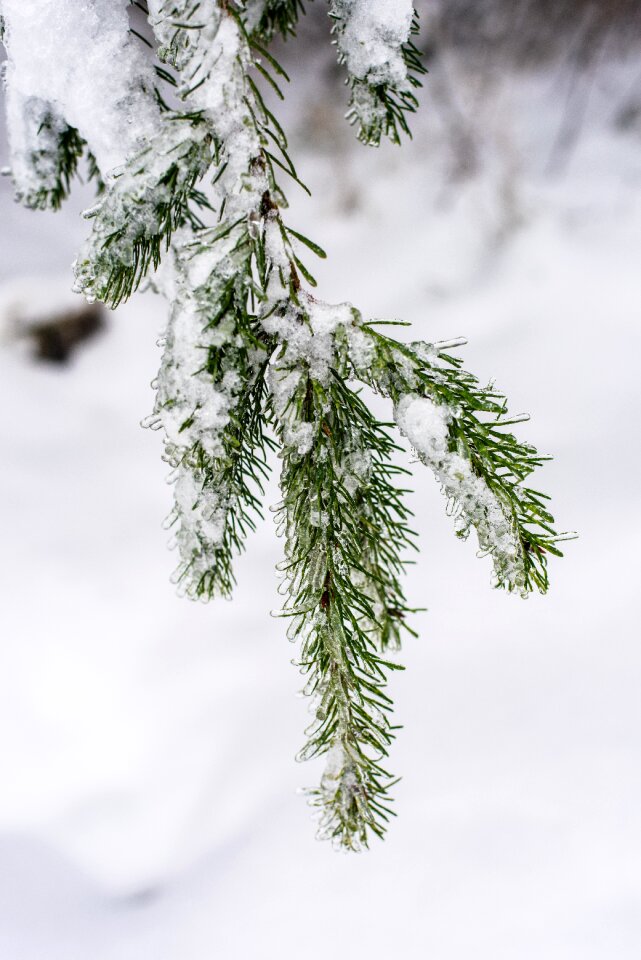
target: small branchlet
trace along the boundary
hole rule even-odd
[[[199,200],[195,187],[212,163],[212,141],[191,118],[180,116],[165,117],[156,142],[148,146],[117,175],[94,207],[84,214],[95,222],[91,236],[75,264],[77,289],[90,299],[97,299],[114,308],[130,297],[150,270],[159,266],[163,252],[169,249],[172,236],[182,225],[189,224],[195,229],[203,225],[190,202]],[[149,165],[158,172],[150,181]]]
[[[100,200],[88,214],[94,229],[75,266],[79,288],[115,308],[163,263],[153,280],[172,302],[153,414],[147,424],[162,430],[175,485],[171,523],[181,558],[175,578],[186,595],[203,599],[232,593],[233,562],[260,514],[269,451],[278,448],[282,464],[278,525],[285,538],[285,561],[280,565],[290,637],[300,643],[300,664],[315,713],[300,757],[327,757],[326,773],[309,797],[319,813],[321,835],[352,851],[366,847],[372,836],[382,837],[392,813],[387,755],[395,733],[387,679],[399,666],[389,659],[405,632],[414,633],[402,582],[408,555],[416,546],[393,426],[397,427],[438,481],[462,538],[475,528],[481,553],[492,556],[495,585],[522,595],[548,589],[547,558],[561,555],[546,497],[529,486],[529,475],[547,459],[512,435],[504,396],[464,370],[451,345],[405,344],[384,334],[349,304],[325,304],[307,291],[317,284],[306,262],[307,255],[326,256],[319,246],[284,221],[283,175],[302,185],[288,151],[286,136],[260,91],[263,80],[280,96],[285,73],[266,47],[276,33],[291,36],[304,5],[298,0],[148,0],[158,59],[154,81],[138,85],[152,99],[155,135],[117,171],[109,171]],[[407,135],[423,68],[413,38],[419,27],[411,3],[386,6],[387,0],[330,0],[336,42],[352,88],[351,118],[365,143]],[[39,205],[56,205],[66,193],[83,145],[71,127],[40,130],[55,147]],[[389,399],[396,424],[379,423],[359,392],[363,385]]]
[[[305,14],[305,8],[303,0],[245,0],[244,11],[244,16],[249,33],[264,42],[270,42],[277,33],[285,39],[295,36],[296,27],[299,17]]]
[[[525,595],[535,589],[545,594],[549,585],[547,562],[549,556],[563,556],[557,544],[569,536],[555,532],[548,496],[528,486],[528,477],[548,459],[530,445],[520,441],[507,429],[527,417],[509,417],[506,398],[491,383],[484,388],[474,375],[463,369],[461,360],[438,346],[422,343],[406,345],[381,334],[372,324],[366,327],[373,339],[376,359],[368,383],[393,401],[399,425],[422,459],[434,472],[449,502],[449,510],[456,518],[458,535],[466,539],[471,527],[476,527],[481,552],[493,556],[496,586]]]
[[[17,199],[27,207],[44,210],[49,209],[58,210],[68,195],[85,145],[77,130],[65,122],[51,105],[33,96],[22,103],[22,122],[20,131],[14,130],[12,149],[12,170]],[[17,95],[10,91],[11,99]]]
[[[390,22],[389,12],[382,18],[377,4],[368,4],[367,0],[331,0],[330,11],[340,61],[346,68],[351,97],[347,120],[356,128],[358,139],[367,145],[378,146],[384,137],[399,145],[403,134],[412,137],[407,117],[418,109],[417,91],[422,85],[421,78],[426,72],[420,52],[413,41],[419,33],[418,14],[408,4],[408,9],[400,11],[396,22]]]
[[[385,690],[389,671],[400,668],[381,653],[390,644],[397,645],[408,611],[399,578],[403,571],[403,550],[414,542],[401,492],[393,484],[397,471],[390,459],[396,445],[357,395],[348,388],[340,372],[334,371],[327,383],[313,378],[305,361],[295,365],[277,363],[272,372],[279,437],[283,447],[282,504],[279,510],[280,527],[285,536],[285,563],[281,565],[288,597],[282,615],[292,618],[287,636],[301,642],[301,670],[307,679],[306,691],[313,699],[315,715],[301,759],[327,754],[328,764],[319,789],[310,791],[311,802],[320,812],[320,835],[350,850],[367,846],[370,833],[381,837],[391,814],[389,790],[395,782],[384,766],[394,732],[389,717],[391,701]],[[284,404],[280,387],[298,376],[297,388]]]

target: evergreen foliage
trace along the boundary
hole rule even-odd
[[[69,194],[71,183],[77,171],[78,163],[84,149],[84,142],[75,129],[64,121],[51,104],[37,97],[24,97],[20,103],[20,127],[14,131],[14,154],[17,162],[34,173],[28,184],[16,184],[17,199],[26,206],[35,209],[59,209],[62,202]]]
[[[475,528],[481,551],[492,556],[496,585],[523,595],[548,588],[547,558],[560,552],[546,498],[525,483],[545,458],[512,436],[505,400],[492,385],[483,388],[450,352],[459,344],[404,344],[382,332],[380,322],[365,321],[351,304],[326,304],[307,291],[316,284],[306,259],[325,252],[285,222],[284,179],[299,181],[283,131],[260,91],[265,82],[280,94],[286,75],[266,48],[275,33],[291,37],[304,6],[297,0],[151,0],[137,4],[148,17],[157,63],[133,62],[131,84],[141,119],[137,149],[125,151],[119,166],[104,168],[95,152],[88,155],[102,195],[87,215],[93,228],[76,264],[77,288],[115,308],[149,276],[172,304],[150,426],[161,431],[176,486],[170,521],[180,558],[175,578],[187,596],[204,599],[232,594],[234,560],[259,515],[270,450],[280,450],[282,499],[275,512],[286,550],[281,569],[289,636],[300,643],[300,665],[315,714],[300,757],[328,756],[327,770],[310,799],[320,814],[320,834],[351,850],[366,846],[371,835],[382,836],[392,811],[387,757],[394,730],[386,682],[404,631],[413,632],[402,583],[404,568],[416,544],[405,496],[406,470],[395,463],[399,448],[391,431],[397,426],[440,484],[462,538]],[[336,41],[352,90],[351,116],[360,139],[371,145],[406,134],[423,68],[414,42],[416,15],[406,0],[329,0]],[[66,193],[84,142],[92,152],[96,132],[89,127],[56,133],[56,160],[43,172],[36,157],[52,148],[52,125],[30,130],[31,163],[24,173],[24,136],[16,131],[16,111],[10,111],[9,126],[18,199],[55,208]],[[23,24],[19,0],[2,0],[10,64]],[[119,5],[90,0],[128,51],[131,38]],[[388,398],[395,422],[379,423],[359,392],[362,385]],[[35,79],[15,61],[8,82],[13,97],[38,87]],[[72,0],[41,0],[55,18]],[[123,121],[120,107],[101,120],[116,126]],[[40,186],[27,195],[21,181]],[[64,94],[57,105],[64,117]]]
[[[365,144],[377,146],[384,137],[400,145],[402,134],[411,136],[407,115],[416,111],[418,104],[416,93],[421,84],[421,78],[426,72],[420,53],[413,41],[419,32],[418,13],[408,4],[401,4],[410,27],[401,20],[398,25],[402,31],[395,44],[389,40],[389,19],[384,15],[378,24],[374,18],[370,22],[371,9],[365,10],[366,0],[330,0],[330,15],[333,20],[340,62],[346,65],[351,92],[350,108],[346,119],[356,127],[359,140]],[[365,40],[359,39],[372,23],[375,28]]]
[[[299,17],[305,13],[305,7],[302,0],[252,0],[248,0],[245,7],[244,16],[248,30],[262,42],[269,42],[277,32],[284,38],[295,36],[295,29]]]
[[[46,110],[39,120],[39,125],[36,136],[42,148],[32,154],[30,161],[41,174],[42,184],[38,191],[24,196],[21,201],[27,206],[42,209],[59,209],[63,201],[69,194],[71,182],[76,173],[79,159],[82,155],[84,144],[77,131],[58,119],[52,111]]]

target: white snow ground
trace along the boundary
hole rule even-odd
[[[543,174],[563,114],[564,75],[558,70],[501,84],[463,76],[460,63],[451,62],[449,80],[479,153],[479,172],[448,183],[457,131],[446,125],[429,91],[411,146],[368,153],[337,125],[336,114],[292,89],[299,169],[314,191],[314,201],[295,200],[290,219],[331,252],[317,271],[324,297],[352,300],[373,316],[404,316],[426,340],[467,334],[466,365],[504,386],[514,410],[533,412],[525,435],[556,457],[540,476],[563,527],[581,530],[563,562],[553,562],[551,594],[524,602],[489,590],[490,564],[456,541],[433,480],[417,469],[414,500],[423,550],[410,578],[409,596],[429,608],[402,657],[408,671],[393,680],[401,731],[394,751],[399,819],[368,855],[344,856],[315,841],[307,808],[295,787],[314,783],[319,770],[293,763],[307,715],[282,622],[267,615],[278,606],[274,568],[280,551],[269,517],[239,563],[236,600],[207,607],[177,599],[168,580],[173,565],[160,524],[170,502],[158,437],[137,426],[150,409],[164,305],[150,295],[138,296],[113,316],[110,331],[80,352],[69,370],[33,364],[15,344],[0,352],[3,534],[0,669],[0,956],[5,960],[223,960],[353,957],[453,960],[637,960],[641,954],[641,651],[638,629],[640,342],[641,134],[614,128],[617,99],[636,77],[634,68],[603,68],[596,81],[582,136],[561,172]],[[0,268],[5,279],[48,273],[60,280],[83,234],[81,194],[58,216],[18,210],[2,182]]]

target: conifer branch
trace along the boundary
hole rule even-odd
[[[152,268],[157,269],[163,252],[169,249],[172,234],[187,222],[196,228],[202,225],[189,202],[200,199],[194,189],[211,164],[211,141],[204,128],[200,129],[195,117],[174,116],[163,118],[163,125],[155,141],[142,151],[122,170],[118,172],[109,190],[103,194],[94,207],[85,212],[85,217],[94,221],[92,233],[75,264],[76,286],[90,300],[97,299],[114,308],[131,296]],[[156,173],[150,183],[148,170],[151,163]]]
[[[493,556],[495,585],[525,596],[534,589],[544,594],[548,590],[547,557],[562,556],[557,544],[568,537],[554,531],[554,520],[546,503],[550,498],[525,484],[529,476],[549,458],[539,454],[533,446],[518,441],[506,428],[528,417],[509,417],[506,398],[491,383],[485,388],[447,349],[424,343],[400,344],[368,325],[375,344],[376,359],[367,382],[393,400],[398,426],[411,442],[423,462],[432,469],[448,500],[448,509],[456,518],[457,535],[465,540],[472,526],[476,528],[481,552]]]
[[[304,0],[245,0],[243,18],[249,34],[260,38],[264,42],[269,43],[277,32],[284,38],[294,37],[298,20],[305,12]]]
[[[18,201],[33,209],[58,209],[69,194],[72,179],[76,173],[79,160],[83,153],[84,143],[77,130],[65,122],[50,104],[36,97],[21,98],[20,94],[9,89],[8,96],[10,100],[23,100],[19,106],[12,104],[12,108],[19,113],[21,120],[20,128],[14,127],[11,148],[12,176]]]
[[[421,78],[426,72],[420,53],[413,40],[419,33],[418,15],[411,3],[391,8],[385,0],[330,0],[330,11],[340,62],[346,66],[348,82],[351,88],[351,100],[347,120],[356,127],[358,139],[368,145],[378,146],[383,136],[400,145],[402,133],[411,137],[407,115],[415,112],[418,106],[416,92],[421,86]]]
[[[262,516],[260,499],[267,474],[267,450],[274,447],[265,426],[267,348],[264,334],[251,311],[243,281],[251,252],[247,239],[230,234],[213,242],[210,231],[202,233],[196,243],[186,244],[177,252],[169,297],[174,301],[158,382],[154,414],[145,422],[148,427],[164,429],[165,459],[174,469],[175,504],[167,525],[176,528],[175,540],[181,561],[173,577],[184,593],[193,598],[208,599],[216,595],[230,597],[234,584],[233,559],[243,548],[246,534],[255,528],[254,515]],[[189,274],[202,274],[204,259],[207,280],[194,289],[188,281]]]
[[[218,337],[231,313],[232,345],[250,332],[265,350],[257,402],[250,386],[255,373],[243,348],[229,347],[225,355],[239,387],[226,392],[225,414],[220,416],[221,383],[212,375],[222,361],[221,348],[208,352],[209,366],[190,361],[182,373],[182,383],[207,382],[212,395],[174,406],[181,390],[164,373],[157,408],[168,438],[166,457],[178,470],[175,517],[181,561],[177,576],[191,596],[228,595],[233,583],[232,558],[252,524],[248,517],[257,503],[247,481],[247,464],[264,464],[265,435],[245,431],[246,423],[259,424],[266,370],[270,407],[282,451],[280,528],[285,534],[285,616],[292,618],[288,635],[301,641],[301,666],[316,713],[300,758],[327,755],[328,766],[319,788],[309,793],[320,814],[320,833],[351,850],[366,846],[370,835],[382,836],[391,812],[389,791],[395,781],[384,765],[393,735],[386,684],[389,670],[399,668],[384,657],[386,648],[398,646],[410,612],[401,584],[406,550],[415,546],[392,455],[396,444],[347,383],[355,379],[392,398],[398,424],[434,472],[457,513],[459,535],[476,526],[481,549],[493,555],[497,583],[525,594],[531,587],[547,588],[544,550],[557,551],[549,514],[519,482],[543,459],[499,429],[503,405],[491,388],[485,390],[448,355],[426,345],[407,346],[382,335],[350,306],[322,304],[301,289],[300,275],[315,283],[296,248],[323,254],[312,241],[287,227],[282,217],[283,194],[276,175],[280,169],[298,181],[284,134],[248,71],[253,64],[277,88],[284,74],[233,9],[219,9],[216,20],[191,30],[187,9],[178,22],[157,22],[164,57],[179,72],[178,89],[214,143],[214,182],[221,224],[197,240],[201,257],[212,250],[208,281],[195,299],[210,312],[212,336]],[[422,402],[438,413],[428,437],[413,428],[412,405]],[[207,349],[207,329],[181,335],[181,342]],[[234,120],[225,130],[211,108],[222,99]],[[170,440],[177,410],[188,439],[177,445]],[[209,90],[211,72],[221,56],[229,57],[224,74]],[[231,147],[241,129],[244,137],[244,162]],[[181,349],[168,341],[169,364]],[[223,31],[228,33],[225,50],[215,53]],[[243,403],[253,404],[254,417],[245,417]],[[527,526],[534,518],[546,524],[547,530]],[[217,444],[214,455],[204,444]],[[494,415],[487,423],[478,414]]]
[[[280,440],[283,446],[282,503],[279,509],[280,530],[285,534],[285,563],[281,566],[288,595],[283,615],[291,618],[288,636],[301,642],[301,670],[307,678],[306,693],[313,698],[315,717],[300,759],[326,754],[329,762],[319,789],[309,792],[314,806],[320,810],[320,834],[351,850],[367,846],[370,832],[381,837],[391,813],[389,791],[395,782],[384,766],[394,732],[389,717],[392,702],[385,691],[388,671],[401,668],[380,654],[389,645],[397,646],[408,610],[399,579],[404,569],[403,549],[414,545],[402,492],[395,486],[396,474],[405,472],[393,465],[390,457],[397,446],[334,367],[329,378],[314,378],[306,361],[291,362],[287,352],[270,370]],[[301,312],[300,323],[310,322],[310,317]]]
[[[388,658],[411,626],[401,578],[416,540],[405,498],[405,469],[395,463],[399,449],[390,429],[373,416],[359,391],[363,385],[390,399],[396,425],[440,483],[461,538],[475,528],[481,553],[492,555],[495,585],[522,595],[548,587],[547,558],[560,553],[547,498],[529,486],[528,477],[546,459],[505,429],[520,419],[508,417],[505,398],[491,385],[483,388],[450,352],[454,345],[405,344],[384,334],[349,304],[326,304],[304,289],[316,283],[305,259],[325,252],[285,221],[284,177],[300,184],[283,129],[261,95],[261,81],[280,93],[287,76],[266,47],[276,32],[291,36],[304,5],[296,0],[148,0],[148,11],[157,46],[156,74],[137,66],[135,94],[154,130],[142,149],[137,145],[119,169],[94,168],[105,190],[88,215],[93,231],[76,264],[77,285],[88,295],[116,307],[150,275],[172,304],[150,426],[163,430],[165,458],[172,468],[175,504],[170,519],[181,560],[174,578],[190,597],[230,596],[234,582],[233,561],[259,516],[269,450],[279,447],[282,464],[278,526],[286,541],[281,569],[290,637],[300,642],[300,665],[315,712],[300,758],[326,756],[327,770],[310,798],[320,815],[320,834],[351,850],[367,847],[371,836],[382,836],[392,813],[387,755],[394,733],[387,683],[390,671],[401,668]],[[378,144],[383,135],[399,143],[424,69],[412,40],[418,25],[410,2],[387,8],[384,0],[330,0],[337,44],[352,86],[352,117],[364,142]],[[61,155],[57,133],[58,162],[45,201],[51,205],[68,190],[77,144]],[[129,43],[127,24],[114,21],[114,35]],[[163,94],[169,88],[181,109],[169,108]],[[12,6],[13,25],[20,20],[20,5]]]

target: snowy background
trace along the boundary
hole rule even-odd
[[[0,956],[5,960],[223,960],[353,957],[453,960],[636,960],[641,954],[641,648],[638,633],[640,507],[641,81],[638,58],[607,46],[584,71],[566,55],[518,70],[460,46],[442,46],[433,58],[411,144],[366,151],[342,123],[345,92],[332,86],[330,62],[312,46],[285,54],[293,78],[286,112],[299,172],[314,192],[311,201],[291,191],[291,223],[330,251],[316,271],[324,298],[353,301],[368,315],[409,319],[422,339],[468,336],[465,365],[506,389],[513,410],[534,415],[520,432],[554,457],[539,482],[553,496],[560,527],[582,534],[552,566],[552,592],[525,602],[489,590],[490,564],[455,539],[434,480],[417,469],[413,501],[423,551],[409,578],[408,597],[429,609],[401,657],[408,669],[392,681],[401,731],[394,750],[398,820],[369,854],[348,857],[314,841],[308,809],[295,788],[316,782],[318,768],[293,762],[308,715],[282,622],[268,614],[279,606],[274,568],[281,552],[269,513],[238,565],[235,600],[204,606],[177,599],[168,580],[174,564],[160,523],[171,505],[158,437],[138,426],[150,409],[166,306],[151,294],[138,295],[109,318],[108,330],[79,351],[68,368],[36,363],[10,333],[15,300],[55,304],[68,293],[71,261],[87,227],[77,215],[91,196],[80,187],[60,215],[31,213],[13,205],[9,180],[0,181],[1,450],[0,757]]]

